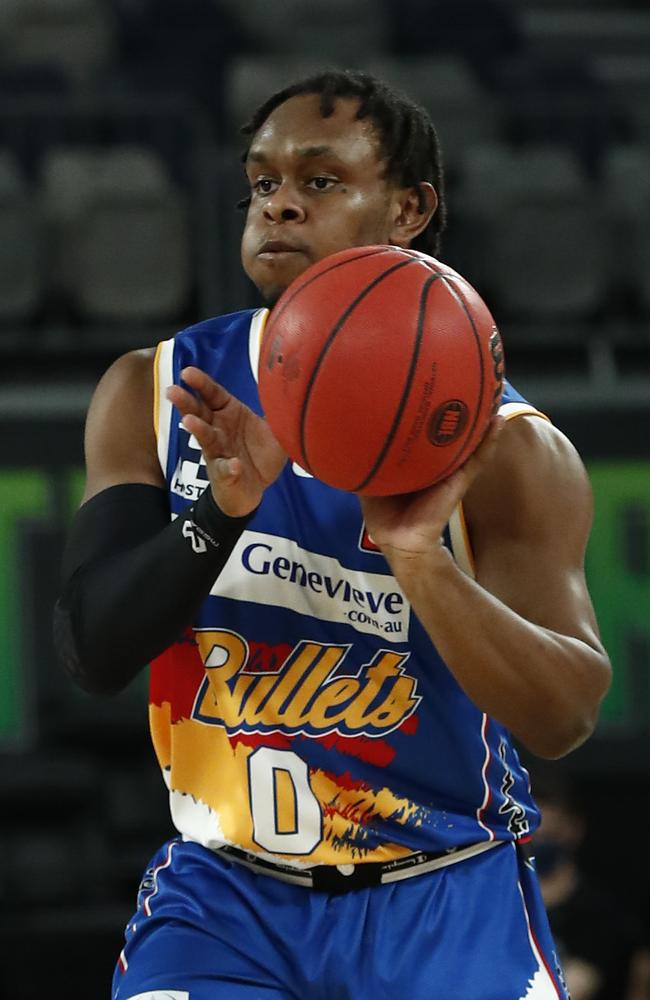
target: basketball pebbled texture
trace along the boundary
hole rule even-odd
[[[339,489],[371,496],[413,492],[444,479],[459,467],[475,450],[500,402],[504,367],[502,345],[493,317],[480,295],[460,274],[428,255],[391,246],[370,246],[345,250],[320,260],[305,271],[286,290],[271,311],[263,335],[259,367],[259,393],[265,416],[287,454],[315,477]]]

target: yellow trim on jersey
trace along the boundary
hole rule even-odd
[[[159,361],[163,343],[159,342],[156,348],[153,364],[154,365],[153,380],[153,422],[156,441],[159,439],[159,410],[160,394]]]
[[[449,523],[452,552],[459,566],[471,577],[475,579],[475,560],[471,545],[462,500],[453,513]],[[528,403],[513,402],[504,404],[500,407],[499,412],[507,421],[520,416],[535,416],[545,420],[551,422],[548,416]]]
[[[507,421],[515,417],[528,415],[540,417],[548,422],[551,422],[550,418],[530,404],[515,401],[511,403],[502,404],[498,412]]]
[[[475,562],[469,538],[469,534],[462,502],[460,502],[452,513],[449,522],[450,541],[453,555],[461,569],[471,578],[475,578]]]

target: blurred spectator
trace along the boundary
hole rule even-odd
[[[649,994],[641,991],[645,953],[640,919],[609,886],[602,885],[585,871],[581,862],[580,849],[586,834],[586,816],[577,790],[565,775],[533,774],[532,786],[542,815],[541,824],[533,839],[533,851],[544,900],[572,1000],[647,1000]]]
[[[636,954],[633,960],[630,979],[630,987],[626,1000],[650,1000],[650,941],[648,941],[642,951]]]

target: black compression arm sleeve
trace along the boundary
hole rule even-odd
[[[111,694],[123,689],[145,665],[174,641],[189,624],[219,574],[250,516],[232,519],[219,510],[208,488],[190,509],[171,523],[166,492],[160,488],[141,484],[128,484],[108,488],[83,505],[75,516],[64,555],[61,593],[54,610],[54,637],[56,652],[63,667],[80,686],[95,694]]]

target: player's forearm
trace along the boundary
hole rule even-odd
[[[248,519],[226,518],[207,498],[170,524],[168,502],[163,489],[135,484],[111,488],[93,498],[77,513],[69,541],[60,596],[55,608],[54,625],[55,648],[63,669],[83,688],[95,694],[111,694],[125,687],[140,670],[181,635],[208,594]]]
[[[479,708],[503,724],[533,753],[542,757],[560,757],[580,744],[593,732],[600,702],[609,684],[609,668],[606,654],[581,640],[535,625],[514,612],[459,569],[446,549],[442,548],[429,556],[406,560],[394,557],[391,565],[414,611],[462,689]]]

